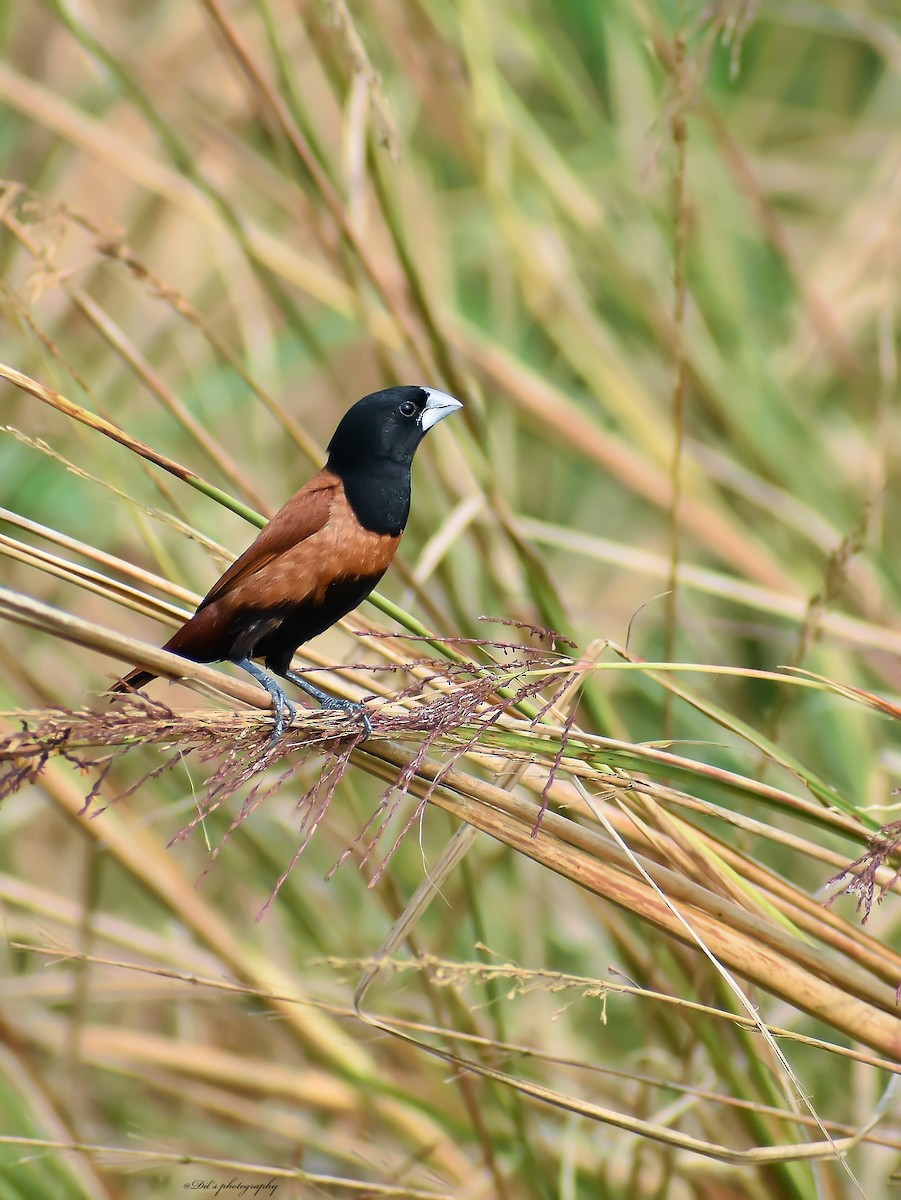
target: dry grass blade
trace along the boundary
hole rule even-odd
[[[102,433],[143,458],[166,471],[258,525],[263,525],[263,520],[256,514],[178,463],[139,441],[100,416],[89,412],[81,406],[6,364],[0,362],[0,377],[4,379],[67,416]]]
[[[168,1164],[183,1166],[214,1168],[233,1175],[237,1172],[254,1180],[262,1176],[265,1180],[293,1181],[321,1189],[337,1188],[349,1195],[360,1194],[379,1197],[398,1197],[402,1200],[449,1200],[452,1193],[376,1183],[303,1170],[270,1163],[263,1164],[220,1157],[208,1157],[132,1148],[125,1157],[126,1162],[156,1167]],[[122,1148],[81,1142],[51,1140],[0,1135],[0,1143],[27,1150],[50,1150],[100,1158],[108,1163],[123,1160]],[[244,1185],[248,1191],[265,1185],[252,1182]]]

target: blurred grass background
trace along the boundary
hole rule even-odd
[[[511,715],[468,748],[473,726],[445,730],[436,757],[456,754],[454,782],[430,805],[371,890],[383,846],[364,864],[360,848],[325,880],[421,737],[379,742],[345,774],[319,829],[261,921],[255,922],[299,842],[298,804],[328,760],[309,758],[242,823],[204,875],[243,798],[233,798],[184,841],[166,845],[191,818],[212,766],[188,758],[96,817],[79,813],[93,778],[59,757],[0,807],[0,1179],[3,1198],[171,1196],[207,1181],[277,1182],[275,1195],[732,1198],[886,1196],[901,1144],[893,1087],[901,940],[894,894],[861,927],[852,896],[822,907],[822,888],[892,815],[899,655],[897,332],[901,190],[901,19],[893,3],[665,3],[432,0],[83,3],[52,0],[2,10],[1,359],[191,470],[246,509],[267,516],[311,474],[342,411],[362,394],[394,382],[428,382],[459,394],[467,409],[429,438],[416,460],[412,520],[383,593],[441,636],[517,638],[481,615],[555,626],[598,665],[531,727]],[[0,470],[4,587],[156,645],[253,531],[240,515],[25,392],[4,385]],[[6,710],[93,706],[127,662],[9,622],[0,629],[0,698]],[[353,630],[401,628],[368,605],[302,654],[315,665],[417,658],[422,644],[357,638]],[[795,1079],[664,900],[676,905],[779,1039]],[[170,754],[151,745],[112,765],[100,795],[110,801]],[[351,1011],[357,982],[383,943],[392,950],[366,1004],[392,1031],[369,1026]],[[434,874],[462,816],[484,830],[446,874]],[[709,673],[628,668],[604,638],[641,660],[719,666]],[[397,691],[400,677],[346,673],[349,690]],[[432,873],[442,894],[398,925],[411,896]],[[187,689],[157,682],[151,694],[178,709],[197,704]],[[528,837],[554,760],[551,808],[538,838]],[[817,688],[772,673],[786,664],[823,677]],[[843,1159],[827,1144],[865,1130]],[[574,679],[562,658],[550,683]]]

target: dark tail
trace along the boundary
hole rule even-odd
[[[195,662],[220,661],[231,657],[234,637],[227,624],[223,629],[217,605],[211,604],[198,610],[164,645],[164,649]],[[127,693],[139,689],[158,677],[156,673],[140,668],[134,668],[108,690],[114,693]]]
[[[135,691],[147,684],[157,677],[154,673],[140,668],[136,668],[112,685],[108,690],[114,693],[126,693]]]

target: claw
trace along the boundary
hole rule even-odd
[[[269,741],[269,747],[273,746],[283,737],[286,725],[285,716],[288,716],[288,724],[293,723],[296,713],[295,707],[275,680],[250,660],[244,659],[236,660],[236,664],[253,676],[268,693],[272,701],[273,711],[273,729]]]
[[[338,709],[350,714],[358,716],[361,722],[364,738],[369,738],[372,734],[372,726],[369,716],[362,703],[332,696],[309,682],[302,675],[288,669],[282,676],[306,692],[318,702],[322,708],[334,710]]]
[[[357,705],[357,711],[360,718],[363,731],[363,740],[365,741],[371,737],[373,731],[370,717],[362,702]]]
[[[362,703],[335,697],[328,696],[321,702],[321,707],[332,710],[337,709],[345,712],[349,717],[353,715],[359,717],[365,740],[372,736],[372,727],[370,717]]]
[[[273,727],[269,742],[270,747],[277,744],[284,735],[286,727],[294,722],[296,714],[296,706],[282,694],[278,697],[273,695]]]

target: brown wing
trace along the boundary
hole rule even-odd
[[[265,569],[268,564],[279,555],[311,537],[326,525],[335,494],[343,491],[338,477],[323,469],[306,484],[273,516],[254,541],[226,570],[200,603],[198,611],[237,588],[250,577]]]
[[[393,558],[400,538],[370,532],[361,526],[347,499],[340,479],[324,469],[280,510],[255,541],[214,585],[199,607],[196,617],[208,608],[214,608],[222,618],[246,610],[278,610],[303,604],[321,602],[332,585],[342,580],[380,578]]]

